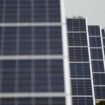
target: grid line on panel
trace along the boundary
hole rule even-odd
[[[94,85],[94,87],[105,87],[105,85]]]
[[[69,78],[72,80],[85,80],[83,79],[87,80],[91,80],[91,78],[78,78],[74,77],[76,78]]]
[[[91,95],[72,95],[72,97],[86,97],[84,98],[89,97],[94,97]]]
[[[64,92],[60,92],[59,94],[59,92],[55,92],[49,93],[50,92],[42,93],[44,92],[34,93],[19,93],[15,92],[17,93],[12,93],[0,94],[0,98],[18,98],[18,97],[22,98],[27,97],[25,98],[30,97],[32,98],[33,97],[65,97],[65,93]]]
[[[103,72],[93,72],[94,75],[94,73],[97,74],[105,74],[104,70]]]
[[[68,31],[67,33],[69,34],[70,33],[86,33],[86,31]]]
[[[39,60],[44,59],[63,59],[65,57],[61,55],[50,55],[52,56],[48,55],[28,55],[30,56],[26,55],[17,56],[19,55],[15,56],[0,56],[0,60],[28,60],[41,59]]]
[[[89,63],[89,61],[72,61],[68,62],[72,64],[73,63]]]
[[[31,23],[27,22],[23,23],[18,23],[20,22],[16,23],[0,23],[0,27],[18,27],[31,26],[61,26],[61,23],[56,23],[58,22],[54,23],[48,23],[50,22],[44,23],[34,23],[36,22]],[[19,22],[19,19],[18,20]]]
[[[68,48],[89,48],[86,46],[68,46]]]

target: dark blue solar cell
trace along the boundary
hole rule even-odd
[[[94,85],[105,85],[105,74],[103,73],[104,74],[100,73],[94,73],[93,76],[94,81]]]
[[[104,72],[104,66],[103,61],[92,61],[92,71],[95,72]]]
[[[91,59],[103,59],[102,50],[103,49],[93,49],[89,50],[91,51]]]
[[[2,40],[3,42],[2,37],[2,29],[4,28],[0,27],[0,56],[1,54],[2,50],[1,52],[2,48]]]
[[[48,44],[47,46],[47,40],[42,41],[44,40],[38,40],[34,42],[34,53],[38,55],[39,54],[47,54],[48,52],[48,46],[47,48]]]
[[[103,37],[103,46],[105,46],[105,39]]]
[[[16,66],[16,62],[15,61],[11,61],[10,60],[6,61],[3,61],[2,64],[2,82],[1,89],[2,87],[2,92],[14,92],[15,90],[15,77],[16,73],[15,75]]]
[[[27,55],[28,53],[28,55],[32,53],[32,28],[30,27],[20,27],[19,30],[19,54],[23,55]]]
[[[100,27],[98,26],[88,26],[88,31],[90,36],[100,36]]]
[[[1,105],[15,105],[15,98],[2,98],[1,101]]]
[[[33,11],[34,13],[33,13],[33,17],[34,19],[33,18],[34,22],[46,22],[48,19],[47,19],[47,15],[48,13],[47,13],[47,9],[46,9],[46,0],[34,0],[34,2],[33,2],[33,8],[34,8],[34,11]],[[47,14],[46,14],[47,13]]]
[[[71,81],[72,85],[71,88],[72,86],[72,95],[92,95],[92,91],[91,82],[90,80],[73,80]]]
[[[35,98],[35,104],[38,105],[49,105],[49,98],[42,97],[44,98],[41,97],[39,98]]]
[[[89,78],[90,76],[90,70],[89,63],[71,63],[70,66],[70,70],[71,78]]]
[[[86,48],[69,48],[69,55],[70,61],[88,61],[89,60],[88,55],[88,49]]]
[[[19,3],[20,8],[19,9],[20,14],[19,19],[20,22],[31,22],[32,20],[32,5],[31,0],[20,0]]]
[[[34,88],[35,90],[33,91],[40,92],[44,92],[48,91],[48,69],[47,60],[36,60],[34,63],[34,69],[35,67],[34,72],[34,76],[35,74],[34,81]]]
[[[52,40],[62,40],[62,38],[61,27],[59,26],[51,26],[53,27],[48,27],[49,29],[49,38]]]
[[[98,99],[105,99],[105,87],[95,87],[95,98]]]
[[[68,33],[68,38],[69,46],[87,46],[87,38],[86,33]]]
[[[49,50],[50,54],[62,54],[62,43],[60,39],[60,41],[54,40],[56,41],[53,40],[52,42],[51,39],[49,43],[50,49]]]
[[[67,25],[68,31],[86,31],[86,26],[85,19],[67,19]]]
[[[105,37],[105,30],[103,28],[102,31],[102,36]]]
[[[37,41],[41,40],[42,41],[46,41],[48,34],[47,36],[47,31],[48,27],[42,26],[44,27],[41,26],[39,27],[34,27],[34,40]]]
[[[52,105],[59,105],[57,104],[61,105],[65,105],[66,103],[65,102],[65,98],[62,97],[58,98],[60,97],[55,97],[51,99]]]
[[[17,33],[16,35],[17,31],[17,28],[15,27],[5,27],[4,30],[4,34],[2,39],[3,43],[3,49],[2,53],[5,55],[15,55],[16,53],[16,49],[17,39],[16,41],[17,37]]]
[[[0,24],[3,20],[3,0],[0,0]]]
[[[99,37],[91,37],[89,38],[90,42],[90,47],[101,47],[101,38]]]
[[[25,60],[27,61],[24,60],[20,60],[22,61],[18,61],[18,67],[19,65],[18,70],[18,91],[21,92],[27,92],[31,91],[32,87],[31,89],[31,82],[32,76],[31,78],[32,74],[32,66],[31,61]]]
[[[60,0],[48,0],[48,21],[51,22],[60,22],[61,21],[60,10]]]
[[[5,22],[16,22],[17,20],[17,9],[18,11],[17,6],[17,2],[18,4],[17,0],[5,0],[4,4],[5,2],[4,6],[5,4],[5,12],[4,10],[5,14],[5,19],[4,17]]]
[[[18,105],[32,105],[32,101],[33,102],[31,98],[17,98]]]
[[[71,98],[73,99],[73,105],[93,105],[93,98],[91,97],[75,97]]]
[[[3,50],[3,55],[15,55],[16,53],[16,41],[6,41],[5,39]]]
[[[24,41],[20,40],[19,45],[19,54],[22,55],[28,55],[32,54],[32,44],[31,40],[25,41],[27,40],[22,40]]]

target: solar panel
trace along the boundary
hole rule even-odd
[[[69,57],[70,73],[70,79],[71,87],[72,101],[73,105],[93,105],[93,98],[92,94],[93,94],[92,90],[92,86],[91,81],[92,83],[91,76],[90,67],[88,47],[87,39],[86,26],[85,19],[82,19],[76,18],[74,19],[67,19],[68,36],[68,43]]]
[[[63,58],[62,37],[61,13],[61,5],[60,0],[0,0],[0,93],[2,93],[1,97],[0,98],[0,105],[34,105],[32,104],[39,105],[65,105],[65,99],[64,92],[65,94],[64,83],[64,75]],[[9,93],[13,94],[18,93],[19,95],[18,97],[14,97],[8,98],[7,94]],[[31,94],[27,97],[25,96],[21,97],[22,93],[27,94],[25,93]],[[40,97],[34,95],[37,95],[36,94],[41,95]],[[63,97],[62,97],[58,94],[63,94]],[[5,93],[6,97],[2,97]],[[58,96],[56,98],[56,91]],[[47,97],[45,99],[45,97],[47,93]],[[31,97],[32,93],[34,96]],[[7,59],[4,58],[9,58]],[[53,93],[53,98],[52,96]]]
[[[105,83],[104,80],[105,82],[104,74],[105,76],[104,71],[104,64],[103,59],[104,61],[103,54],[103,50],[102,46],[103,48],[102,44],[103,44],[101,39],[100,28],[99,26],[94,26],[96,25],[92,26],[93,25],[89,26],[88,27],[89,34],[90,48],[91,59],[92,63],[91,61],[92,65],[93,79],[94,86],[95,98],[96,99],[101,99],[105,98],[105,96],[103,95],[105,92],[104,87]],[[104,43],[104,38],[103,41]]]

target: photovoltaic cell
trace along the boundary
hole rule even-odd
[[[98,99],[105,99],[105,87],[99,86],[100,87],[95,87],[95,98]]]
[[[76,79],[78,80],[71,80],[72,88],[72,95],[92,95],[92,92],[91,87],[92,89],[91,85],[91,81],[89,80],[87,80],[83,79],[85,80],[81,80],[79,79],[80,80]]]
[[[69,46],[87,46],[87,40],[86,33],[68,33],[68,38]]]
[[[92,71],[95,72],[104,72],[104,66],[103,61],[92,61]]]
[[[86,26],[85,19],[67,19],[67,27],[68,31],[86,31]]]
[[[99,26],[88,26],[88,31],[90,36],[100,36],[100,30]]]
[[[94,81],[94,85],[105,85],[105,73],[94,73],[93,76]]]
[[[93,105],[93,101],[92,97],[75,97],[71,98],[73,99],[73,105]]]
[[[105,37],[105,30],[103,28],[102,31],[102,36]]]
[[[91,59],[103,59],[102,50],[103,49],[90,49],[91,53]]]
[[[101,38],[99,37],[91,37],[89,38],[90,42],[90,47],[101,47]]]
[[[89,60],[88,55],[88,49],[86,48],[69,48],[69,55],[70,61],[88,61]]]
[[[89,63],[70,63],[70,70],[71,78],[89,78],[90,76],[90,70]]]
[[[3,12],[3,0],[0,0],[0,22],[2,22],[2,18]]]

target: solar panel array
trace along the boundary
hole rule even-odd
[[[105,74],[104,63],[104,59],[103,54],[104,56],[103,51],[104,51],[103,48],[104,37],[103,36],[103,40],[102,42],[102,37],[100,31],[100,27],[98,26],[94,26],[90,25],[92,26],[88,26],[89,35],[90,47],[91,56],[92,70],[93,75],[94,87],[95,95],[95,99],[105,99]]]
[[[63,61],[62,40],[62,36],[61,15],[61,11],[60,0],[0,0],[0,105],[59,105],[65,105],[65,101],[64,76]],[[27,98],[25,97],[27,96],[20,96],[23,94],[29,94]],[[12,97],[8,96],[8,94],[12,94]],[[39,94],[39,97],[34,95]]]
[[[86,28],[86,24],[85,19],[67,19],[68,37],[68,41],[69,57],[70,73],[70,78],[72,97],[72,101],[73,105],[93,105],[93,101],[92,84],[90,68],[89,56],[88,49],[89,51],[88,47],[87,36]]]

